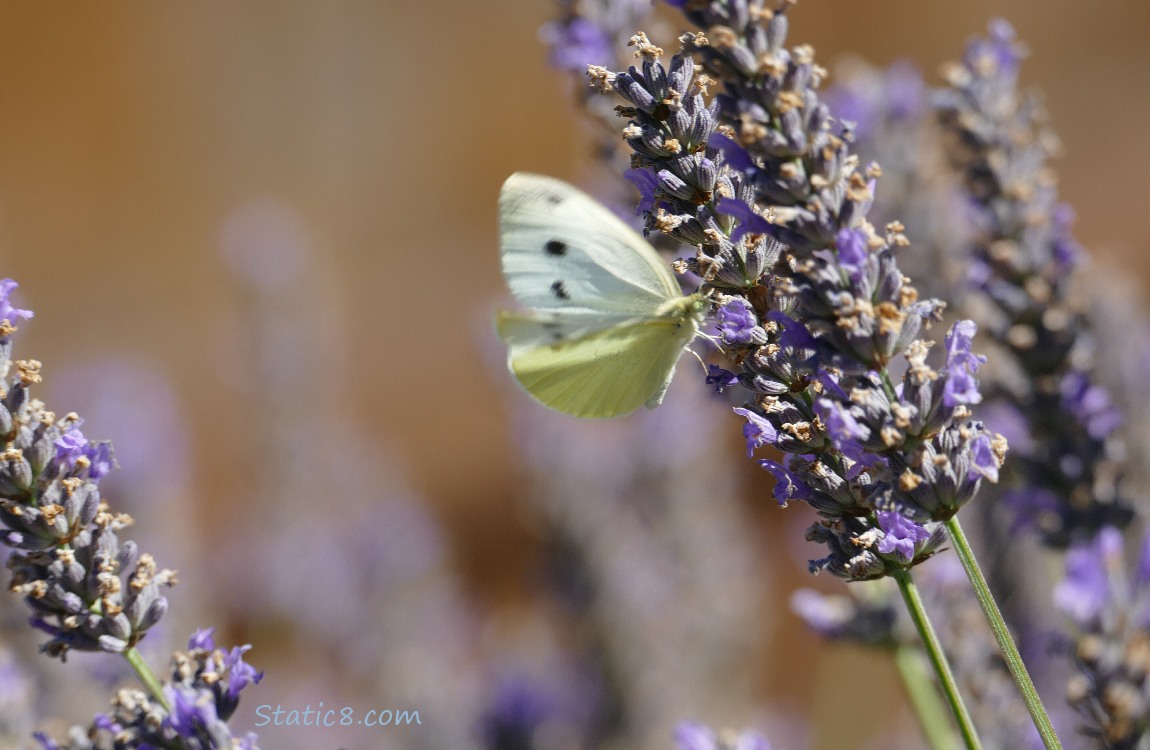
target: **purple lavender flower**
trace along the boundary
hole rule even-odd
[[[879,526],[883,533],[883,537],[879,540],[877,548],[880,553],[887,554],[895,554],[908,563],[916,557],[918,545],[931,539],[931,532],[900,513],[893,511],[880,511],[877,515]]]
[[[188,649],[193,651],[198,650],[206,650],[210,651],[215,649],[213,635],[215,628],[211,627],[196,630],[188,640]]]
[[[85,457],[88,461],[88,478],[96,481],[108,475],[115,466],[114,451],[112,445],[109,441],[102,441],[97,443],[89,444],[85,452]]]
[[[781,507],[786,507],[790,500],[794,499],[801,500],[808,500],[812,498],[812,492],[800,476],[782,464],[769,459],[764,459],[759,462],[761,467],[771,473],[775,479],[773,494]]]
[[[874,142],[904,123],[916,124],[925,103],[925,88],[920,71],[909,61],[899,60],[884,70],[865,69],[863,64],[855,63],[846,71],[833,71],[831,78],[832,84],[822,97],[830,109],[841,122],[850,122],[856,142]],[[887,161],[880,158],[885,173],[889,172]]]
[[[1065,376],[1061,384],[1062,405],[1067,412],[1075,417],[1093,440],[1103,441],[1122,425],[1122,415],[1112,402],[1109,394],[1105,388],[1091,381],[1086,372],[1072,371]]]
[[[970,466],[967,478],[972,479],[979,475],[994,483],[998,480],[1000,460],[994,447],[994,442],[986,434],[981,434],[971,441],[970,448]]]
[[[750,731],[739,733],[726,733],[720,736],[704,725],[697,723],[685,722],[676,727],[674,734],[677,750],[770,750],[770,745],[763,735]]]
[[[757,340],[759,344],[767,342],[766,334],[758,324],[751,307],[744,299],[736,297],[720,307],[717,314],[717,321],[719,333],[725,343],[737,346],[749,345]]]
[[[9,317],[0,326],[0,387],[0,435],[7,446],[0,460],[0,542],[11,548],[6,567],[12,572],[11,591],[22,594],[32,613],[29,624],[50,639],[39,648],[44,654],[64,660],[71,650],[123,654],[151,692],[123,689],[116,694],[111,713],[97,715],[89,728],[72,727],[66,750],[110,750],[114,747],[152,748],[177,747],[193,750],[234,747],[226,722],[237,708],[239,690],[263,677],[243,661],[244,646],[226,654],[205,648],[173,657],[172,678],[163,684],[145,665],[136,644],[165,616],[169,604],[160,591],[175,582],[173,571],[159,568],[155,560],[134,542],[120,539],[121,532],[133,522],[127,514],[112,512],[100,496],[98,482],[114,465],[110,442],[91,443],[80,429],[83,419],[72,413],[59,419],[29,392],[43,378],[38,361],[12,359],[12,319],[31,315],[11,307],[6,297],[16,285],[10,281],[0,282],[0,305]],[[62,747],[42,733],[36,738],[44,748]],[[192,642],[209,646],[210,634],[199,633]]]
[[[27,361],[10,362],[11,342],[0,348],[0,372],[16,371],[0,404],[0,433],[7,434],[10,447],[0,461],[0,541],[14,549],[7,564],[13,574],[12,591],[25,594],[25,600],[34,613],[33,624],[52,638],[41,647],[45,653],[63,658],[69,650],[127,652],[167,613],[167,601],[159,591],[174,582],[173,572],[159,569],[152,557],[140,551],[133,541],[120,542],[118,535],[131,521],[128,516],[101,512],[98,482],[111,464],[110,445],[92,446],[78,429],[82,420],[73,413],[58,421],[28,391],[42,379],[38,363]],[[56,549],[68,549],[63,566],[56,560]]]
[[[108,441],[90,443],[78,427],[84,421],[78,418],[71,422],[63,434],[55,440],[56,453],[55,459],[66,473],[78,473],[86,470],[86,476],[95,482],[107,475],[115,465],[112,446]]]
[[[167,725],[180,737],[187,739],[197,739],[201,733],[220,723],[210,693],[201,693],[177,689],[169,686],[164,693],[172,708],[166,719]]]
[[[636,29],[645,27],[653,12],[653,3],[648,0],[556,0],[557,16],[539,29],[539,38],[548,49],[548,61],[551,66],[571,74],[574,92],[585,113],[597,122],[593,132],[597,139],[596,148],[604,162],[613,162],[620,172],[628,167],[620,143],[608,126],[616,119],[612,104],[606,98],[596,96],[594,91],[586,85],[583,78],[589,65],[612,66],[623,63],[626,40]],[[636,183],[642,192],[645,186]]]
[[[540,38],[550,49],[549,63],[556,69],[564,72],[583,73],[589,64],[601,64],[614,58],[614,53],[610,41],[603,29],[587,18],[574,17],[564,21],[554,21],[544,25],[540,30]]]
[[[243,661],[243,654],[253,647],[248,644],[241,646],[233,647],[224,658],[223,663],[229,674],[228,689],[228,696],[233,699],[237,698],[239,693],[250,684],[257,684],[263,679],[263,672],[258,672],[250,665]]]
[[[624,178],[631,182],[639,192],[640,198],[636,210],[636,214],[643,214],[654,210],[655,202],[655,193],[658,183],[655,175],[644,169],[629,169],[624,174]]]
[[[868,245],[868,239],[863,230],[844,228],[838,232],[836,243],[839,264],[845,269],[853,282],[858,283],[862,281],[862,276],[866,271],[869,264],[870,255]]]
[[[7,321],[10,326],[15,326],[19,318],[28,319],[34,317],[34,313],[30,310],[21,309],[13,306],[10,300],[12,292],[19,286],[17,282],[9,278],[0,280],[0,321]]]
[[[190,641],[199,645],[193,650],[172,655],[170,679],[162,685],[162,699],[139,690],[122,689],[114,696],[111,712],[98,714],[87,729],[72,727],[67,744],[61,745],[41,734],[36,736],[44,749],[73,750],[111,750],[122,747],[142,748],[181,748],[185,750],[210,750],[239,747],[257,750],[255,735],[250,733],[241,738],[233,737],[227,724],[238,704],[236,694],[249,683],[251,669],[238,658],[248,647],[233,649],[231,653],[201,647],[211,638],[199,630]],[[129,737],[130,744],[123,744]]]
[[[79,458],[87,456],[88,441],[80,430],[78,425],[74,424],[59,438],[55,441],[56,449],[56,459],[62,463],[68,471],[74,469]]]
[[[41,744],[41,750],[62,750],[60,746],[43,732],[34,732],[33,737]]]
[[[537,674],[529,674],[520,668],[510,671],[504,666],[499,667],[501,674],[495,679],[490,698],[481,718],[482,747],[492,750],[507,748],[543,748],[539,738],[555,734],[595,736],[604,718],[596,714],[602,710],[603,692],[600,676],[591,674],[588,669],[561,662],[548,664]]]
[[[723,392],[725,389],[733,387],[739,383],[739,377],[732,372],[716,365],[712,364],[708,364],[705,382],[708,385],[713,385],[716,392]]]
[[[822,420],[828,435],[837,450],[845,457],[858,465],[863,460],[865,451],[863,443],[871,437],[871,429],[860,420],[862,414],[854,415],[850,406],[828,398],[822,398],[816,402],[815,411]]]
[[[1120,532],[1110,527],[1102,530],[1091,544],[1070,548],[1066,555],[1066,576],[1056,587],[1053,594],[1054,600],[1060,610],[1081,627],[1089,627],[1100,617],[1107,606],[1111,604],[1113,595],[1110,584],[1111,571],[1121,566],[1122,544]]]
[[[948,408],[963,404],[977,404],[982,400],[977,381],[974,376],[980,366],[986,362],[986,356],[972,354],[971,349],[977,328],[973,321],[962,320],[955,323],[946,337],[946,383],[943,394],[943,402]]]
[[[752,411],[744,408],[734,408],[733,411],[747,420],[743,427],[743,433],[747,446],[748,457],[753,457],[755,449],[767,445],[773,445],[776,441],[778,434],[773,424]]]

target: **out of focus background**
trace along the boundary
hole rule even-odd
[[[821,644],[791,613],[787,601],[798,586],[838,592],[841,583],[806,576],[805,510],[775,508],[768,478],[743,459],[738,420],[709,400],[695,367],[684,366],[664,413],[590,426],[544,414],[511,386],[489,324],[491,311],[507,301],[498,267],[495,198],[505,176],[520,169],[602,184],[570,79],[550,69],[537,30],[557,12],[550,2],[415,3],[259,1],[243,3],[0,3],[0,275],[19,281],[18,303],[36,312],[17,337],[16,356],[42,360],[49,408],[82,413],[88,437],[114,439],[121,468],[104,493],[137,516],[135,539],[182,575],[172,595],[171,644],[180,645],[193,628],[214,625],[223,643],[252,642],[249,661],[267,670],[266,682],[245,695],[236,731],[256,727],[258,704],[420,710],[423,725],[362,732],[260,726],[265,748],[457,747],[473,731],[493,748],[584,748],[578,727],[597,726],[604,746],[659,747],[677,718],[765,729],[779,747],[890,746],[890,731],[911,725],[885,656]],[[1057,164],[1063,198],[1078,211],[1077,236],[1096,258],[1138,289],[1150,273],[1145,231],[1150,5],[1126,2],[964,2],[804,0],[792,10],[789,44],[810,43],[827,68],[851,54],[881,67],[905,58],[939,86],[938,69],[994,16],[1010,19],[1033,53],[1022,69],[1025,84],[1040,88],[1066,153]],[[105,699],[92,692],[47,719],[83,724]],[[515,744],[523,726],[545,727],[547,744]],[[627,705],[628,716],[602,715],[602,705]],[[0,608],[20,614],[12,596]],[[72,664],[39,667],[64,674]]]

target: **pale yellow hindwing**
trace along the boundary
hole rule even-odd
[[[588,332],[584,330],[569,339],[565,334],[571,331],[566,322],[536,315],[503,312],[498,315],[497,326],[500,337],[509,345],[509,368],[528,393],[546,406],[574,416],[600,418],[620,416],[645,405],[653,407],[659,404],[671,380],[678,358],[697,332],[696,320],[692,317],[675,315],[635,320]]]

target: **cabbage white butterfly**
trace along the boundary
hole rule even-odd
[[[502,272],[512,293],[528,310],[521,312],[500,311],[496,319],[498,335],[509,347],[508,367],[529,394],[550,408],[579,417],[616,417],[644,405],[651,409],[661,403],[681,353],[696,336],[707,304],[701,294],[684,296],[673,274],[647,241],[604,207],[566,182],[542,176],[516,172],[503,185],[499,200]]]

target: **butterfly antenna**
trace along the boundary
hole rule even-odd
[[[691,348],[687,348],[687,351],[694,356],[699,363],[703,370],[706,375],[707,372],[707,368],[706,364],[703,360],[700,355]]]
[[[700,330],[696,333],[696,337],[705,339],[721,353],[726,353],[722,345],[721,337],[706,333]]]

